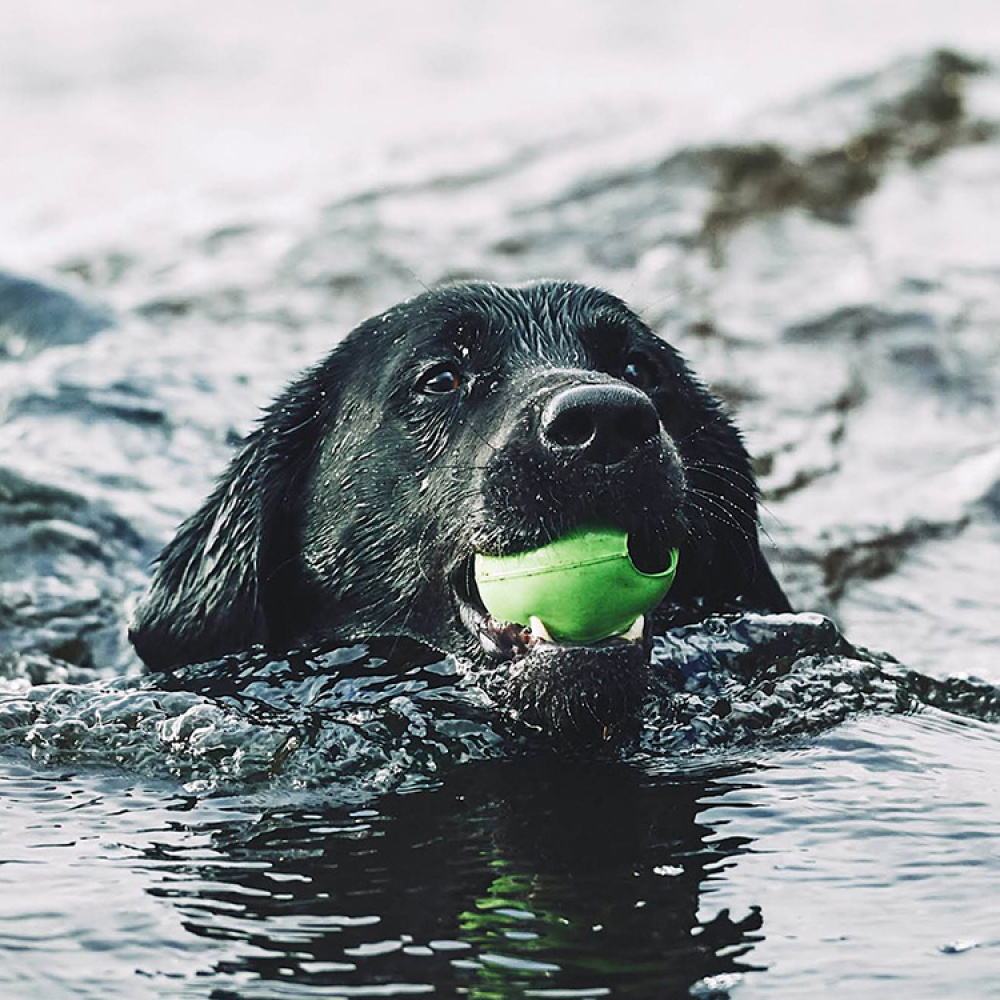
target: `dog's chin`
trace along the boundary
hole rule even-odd
[[[648,624],[640,618],[627,633],[592,643],[558,642],[543,632],[519,624],[497,621],[486,611],[466,573],[453,587],[459,615],[483,688],[521,729],[561,744],[607,748],[627,741],[636,733],[641,708],[648,687],[650,634]]]
[[[607,642],[593,645],[539,644],[514,660],[495,662],[483,668],[481,683],[491,698],[507,712],[518,727],[550,741],[579,747],[612,748],[629,741],[638,729],[639,716],[648,684],[648,657],[641,643]]]

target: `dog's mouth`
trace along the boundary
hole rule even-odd
[[[617,529],[583,528],[527,553],[499,556],[470,555],[459,563],[450,580],[459,618],[468,634],[483,688],[521,725],[564,743],[603,745],[619,741],[635,730],[648,683],[652,612],[671,584],[678,564],[675,544],[647,532],[627,534]],[[523,621],[501,620],[504,613],[525,616]]]
[[[488,657],[498,661],[519,659],[533,652],[554,652],[561,648],[569,649],[584,646],[593,649],[608,647],[610,651],[621,647],[623,643],[641,647],[648,641],[649,631],[647,616],[640,614],[620,633],[591,642],[580,642],[554,639],[543,621],[538,616],[530,616],[526,623],[501,621],[493,617],[485,607],[479,593],[474,574],[474,557],[470,556],[461,565],[452,577],[452,588],[455,595],[460,621]]]
[[[527,567],[516,563],[512,569],[502,558],[486,557],[493,565],[476,567],[482,557],[473,554],[462,561],[452,575],[451,582],[460,620],[486,656],[495,661],[514,660],[542,650],[551,653],[560,649],[599,648],[620,649],[622,643],[641,647],[648,639],[648,611],[653,605],[624,604],[612,627],[596,626],[595,616],[587,611],[595,605],[608,604],[612,596],[606,588],[624,584],[626,591],[636,586],[635,580],[620,580],[599,571],[595,578],[604,590],[569,588],[569,600],[578,602],[569,614],[576,631],[568,631],[566,606],[559,607],[560,626],[526,607],[498,606],[496,588],[499,582],[517,585],[527,579],[537,589],[540,583],[548,593],[535,598],[541,605],[557,606],[550,595],[560,589],[559,561],[571,560],[574,570],[594,568],[594,564],[627,564],[637,580],[652,588],[669,587],[676,569],[677,550],[652,533],[618,533],[621,540],[627,539],[627,549],[614,549],[615,539],[599,530],[584,533],[582,553],[580,535],[576,535],[571,558],[564,552],[549,555]],[[491,600],[484,600],[478,580],[491,587]],[[654,605],[664,591],[654,591]],[[496,615],[506,612],[513,617],[504,620]],[[587,543],[597,535],[597,546]],[[566,545],[569,538],[556,544]]]
[[[622,633],[590,642],[555,640],[540,619],[532,616],[527,624],[497,620],[484,606],[474,576],[474,557],[469,557],[457,570],[452,581],[461,621],[488,663],[480,669],[480,681],[486,691],[517,725],[518,731],[556,740],[560,745],[603,747],[617,745],[634,731],[646,688],[651,639],[647,616],[639,615]]]

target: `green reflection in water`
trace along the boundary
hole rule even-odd
[[[475,900],[475,909],[463,911],[459,916],[460,938],[475,948],[476,958],[455,963],[475,974],[475,981],[469,985],[467,995],[475,1000],[509,1000],[514,985],[544,990],[545,986],[555,987],[554,976],[571,970],[587,974],[588,986],[574,982],[574,996],[595,998],[608,995],[608,988],[600,984],[625,971],[622,963],[599,957],[596,945],[585,940],[602,929],[600,925],[586,926],[573,921],[549,906],[540,905],[540,898],[551,896],[553,887],[542,876],[512,871],[508,862],[494,858],[489,866],[499,871],[484,895]],[[627,967],[633,973],[638,970],[632,962]]]

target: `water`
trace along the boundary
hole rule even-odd
[[[0,45],[0,116],[11,155],[0,161],[0,268],[59,285],[95,304],[62,332],[0,324],[0,995],[11,998],[448,996],[505,997],[997,996],[1000,973],[997,752],[1000,512],[1000,272],[993,221],[1000,202],[1000,85],[986,58],[1000,54],[1000,18],[983,2],[895,4],[508,4],[486,12],[436,0],[404,31],[396,8],[162,3],[144,0],[125,9],[41,2],[8,15]],[[520,743],[451,662],[365,645],[280,663],[224,662],[190,672],[170,691],[143,678],[123,636],[125,616],[161,543],[202,498],[261,404],[361,318],[440,279],[466,275],[513,281],[548,275],[595,282],[624,296],[681,349],[735,410],[759,465],[773,563],[797,606],[834,615],[854,644],[891,652],[904,666],[844,646],[820,619],[734,620],[670,637],[657,649],[663,685],[633,751],[600,759],[564,759]]]
[[[54,772],[8,760],[4,769],[3,944],[10,957],[0,977],[6,996],[222,996],[229,997],[436,995],[505,996],[688,996],[822,995],[848,986],[865,996],[902,989],[916,997],[990,995],[998,959],[997,902],[988,890],[1000,868],[992,829],[996,730],[934,716],[856,722],[801,747],[773,752],[765,762],[649,774],[621,766],[517,759],[457,769],[436,788],[345,806],[314,795],[311,802],[247,792],[234,797],[198,798],[161,785],[135,788],[128,775]]]

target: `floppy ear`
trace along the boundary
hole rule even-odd
[[[680,446],[685,462],[688,484],[687,516],[691,527],[691,562],[697,567],[701,594],[721,607],[736,600],[745,608],[767,612],[785,612],[792,609],[759,547],[758,492],[751,461],[739,431],[718,401],[699,385],[699,390],[704,394],[703,421]]]
[[[760,552],[758,543],[755,571],[746,593],[746,603],[752,609],[775,613],[789,612],[793,609],[781,586],[774,575],[764,555]]]
[[[720,402],[691,371],[672,347],[660,340],[664,354],[678,377],[675,388],[653,399],[663,422],[672,434],[684,464],[687,481],[685,512],[689,527],[689,538],[682,547],[678,575],[671,593],[676,599],[706,602],[709,608],[724,608],[734,602],[754,610],[783,613],[792,609],[759,547],[757,488],[749,456],[739,431]]]
[[[333,409],[334,361],[332,357],[296,382],[269,408],[203,506],[184,523],[160,555],[149,589],[137,607],[129,635],[140,657],[152,669],[165,670],[178,665],[209,660],[259,643],[270,644],[283,634],[282,616],[295,602],[283,584],[293,577],[295,504],[303,481],[310,471],[321,431]]]

